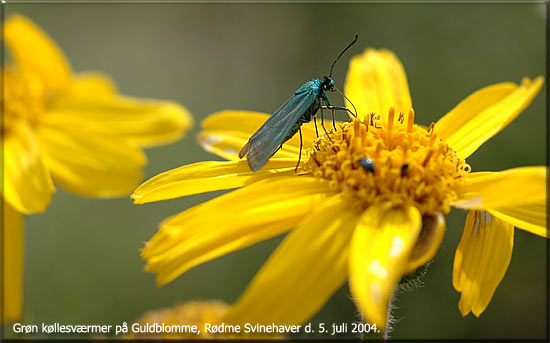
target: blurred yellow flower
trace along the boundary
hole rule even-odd
[[[111,197],[129,194],[136,187],[143,175],[142,169],[147,161],[140,147],[163,144],[179,139],[192,126],[192,117],[185,108],[173,102],[154,100],[143,100],[119,95],[112,80],[100,73],[74,74],[64,54],[53,40],[46,33],[27,18],[20,15],[13,15],[4,22],[4,41],[14,63],[4,67],[3,114],[2,128],[4,169],[2,190],[5,234],[4,246],[7,252],[4,262],[6,286],[4,290],[5,308],[4,319],[11,320],[18,318],[21,310],[22,230],[22,215],[43,212],[50,202],[54,187],[54,182],[69,191],[83,196],[100,197]]]
[[[143,249],[142,255],[147,261],[146,270],[158,273],[157,283],[164,284],[197,265],[291,230],[252,281],[242,296],[223,318],[230,323],[256,322],[261,323],[294,324],[306,321],[320,309],[334,292],[348,280],[353,298],[365,319],[383,330],[386,324],[390,299],[401,278],[427,263],[436,253],[445,232],[444,216],[453,206],[469,210],[463,237],[456,254],[453,284],[462,294],[459,307],[464,316],[471,311],[477,316],[485,309],[508,266],[512,248],[513,225],[546,238],[546,171],[544,167],[527,167],[498,172],[472,172],[465,159],[510,122],[528,105],[542,87],[543,79],[524,79],[521,84],[499,83],[477,90],[430,127],[416,125],[405,72],[399,59],[390,51],[369,49],[352,59],[344,90],[357,109],[359,117],[338,125],[338,131],[316,137],[313,122],[301,126],[306,148],[299,171],[294,171],[299,152],[299,137],[291,138],[259,172],[253,173],[236,154],[268,116],[260,113],[229,111],[213,114],[203,122],[199,140],[205,149],[229,160],[225,162],[203,162],[181,167],[153,177],[138,188],[131,197],[139,204],[216,190],[241,188],[194,207],[164,221],[159,230]]]
[[[136,328],[141,332],[132,332],[122,337],[125,339],[207,339],[234,338],[238,335],[210,333],[204,330],[205,324],[209,324],[213,326],[222,324],[222,317],[230,306],[224,302],[219,300],[212,300],[206,301],[200,300],[196,300],[180,304],[170,308],[166,308],[145,313],[141,318],[136,321]],[[163,324],[166,326],[181,325],[196,326],[200,330],[200,334],[176,332],[167,332],[168,330],[155,330],[155,325],[159,326]],[[132,327],[128,329],[132,331]]]
[[[128,327],[130,333],[121,338],[134,340],[151,339],[161,340],[172,339],[180,340],[197,339],[205,340],[220,339],[263,339],[267,340],[272,339],[280,339],[284,336],[274,333],[254,333],[247,331],[246,327],[238,327],[227,325],[223,322],[223,317],[231,306],[220,300],[193,300],[172,307],[148,312],[135,322]],[[196,327],[196,333],[190,332],[193,330],[192,326]]]

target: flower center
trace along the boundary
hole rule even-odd
[[[329,180],[329,186],[334,190],[339,191],[352,198],[354,206],[363,209],[373,204],[390,204],[394,206],[408,204],[417,206],[423,215],[432,212],[449,213],[450,203],[457,198],[455,188],[470,171],[470,166],[462,159],[434,132],[433,122],[427,129],[414,124],[414,112],[411,108],[407,116],[401,112],[396,120],[393,108],[389,111],[387,123],[379,122],[380,115],[370,114],[363,123],[359,118],[355,118],[341,125],[338,131],[320,135],[306,153],[309,159],[304,165],[304,169],[312,173],[316,177]]]
[[[21,121],[25,121],[35,126],[41,114],[44,112],[47,98],[43,83],[38,77],[30,73],[26,73],[12,68],[7,68],[3,70],[4,80],[4,119],[2,123],[2,133],[9,134],[10,129],[16,125]]]

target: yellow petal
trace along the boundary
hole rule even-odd
[[[403,112],[407,114],[412,105],[407,79],[404,69],[400,61],[393,52],[383,49],[378,50],[369,48],[363,54],[354,56],[351,60],[345,83],[345,94],[355,106],[358,112],[359,117],[362,119],[368,114],[373,112],[382,115],[382,122],[386,122],[386,118],[390,107],[393,107],[397,113]],[[347,106],[353,108],[348,101]]]
[[[200,123],[203,130],[226,131],[230,132],[233,131],[239,132],[250,136],[268,119],[269,115],[264,113],[245,111],[221,111],[210,115]]]
[[[38,135],[44,154],[44,160],[50,169],[55,180],[60,186],[79,195],[99,197],[110,197],[130,194],[137,186],[142,177],[141,169],[146,161],[142,152],[133,144],[124,139],[96,134],[86,130],[73,128],[69,131],[61,125],[57,126],[52,122],[40,127]]]
[[[6,201],[3,200],[3,253],[0,259],[3,259],[3,297],[4,301],[3,316],[4,322],[12,321],[16,321],[21,317],[23,297],[23,277],[24,255],[24,245],[23,216],[10,206]]]
[[[527,78],[523,79],[521,86],[511,83],[500,83],[483,88],[475,92],[460,103],[436,123],[435,130],[439,136],[447,142],[458,154],[462,158],[467,158],[480,146],[501,130],[520,114],[531,102],[541,89],[544,81],[541,76],[532,81]]]
[[[117,89],[113,80],[107,74],[92,72],[86,72],[77,74],[70,85],[70,86],[65,89],[61,96],[61,101],[65,98],[72,99],[77,98],[92,99],[112,97],[116,95]]]
[[[147,261],[146,270],[156,272],[158,284],[165,284],[191,268],[210,260],[282,233],[290,229],[318,205],[321,200],[330,192],[327,183],[311,177],[297,177],[293,176],[261,181],[219,197],[183,212],[165,221],[160,229],[142,251],[142,255]]]
[[[486,209],[494,216],[520,229],[522,229],[532,233],[543,237],[550,238],[550,234],[547,225],[547,212],[546,201],[543,200],[535,203],[531,203],[519,204],[511,206],[506,206]]]
[[[136,204],[141,204],[156,201],[170,199],[199,193],[236,188],[264,179],[280,176],[292,176],[296,174],[295,169],[296,161],[292,159],[271,159],[261,171],[256,172],[252,172],[245,160],[236,161],[218,162],[210,161],[197,163],[180,167],[157,175],[144,183],[133,193],[131,197]]]
[[[348,247],[358,215],[347,209],[347,203],[339,195],[326,200],[303,220],[282,242],[254,278],[242,296],[223,318],[225,322],[236,324],[253,323],[286,325],[301,324],[313,316],[326,302],[335,291],[345,282],[347,275]]]
[[[242,147],[246,144],[249,139],[270,116],[264,113],[241,111],[224,111],[210,115],[203,121],[201,125],[203,129],[198,136],[199,144],[206,150],[223,158],[230,160],[239,160],[238,154]],[[283,144],[283,148],[278,151],[274,156],[278,158],[297,158],[300,151],[300,138],[298,133],[289,140]],[[304,158],[305,150],[317,137],[315,129],[315,123],[312,121],[301,126],[303,143],[302,158]],[[325,127],[329,132],[332,127],[332,122],[325,119]],[[324,132],[320,120],[317,120],[318,132]],[[326,113],[326,118],[330,117],[331,113]]]
[[[376,323],[377,327],[384,328],[386,324],[388,304],[396,286],[406,270],[410,254],[415,244],[421,229],[421,216],[418,210],[412,207],[393,209],[384,209],[378,206],[370,206],[359,220],[352,241],[349,264],[350,280],[350,288],[356,304],[367,322],[372,324]]]
[[[546,199],[546,168],[541,166],[539,167],[524,167],[511,169],[499,172],[485,172],[478,176],[477,173],[473,173],[465,179],[464,183],[457,188],[457,192],[459,199],[452,205],[456,207],[471,209],[480,209],[493,208],[538,202]]]
[[[6,21],[4,25],[4,37],[7,47],[17,63],[21,68],[29,70],[39,75],[50,90],[55,91],[62,89],[68,84],[71,78],[71,68],[69,63],[63,52],[52,38],[38,26],[26,17],[19,15],[12,15]]]
[[[241,159],[239,157],[239,152],[249,139],[251,135],[236,131],[226,131],[204,130],[198,134],[198,143],[207,151],[228,160],[236,161]],[[298,160],[298,149],[293,149],[293,147],[287,146],[283,146],[274,156],[274,158],[293,159]]]
[[[487,307],[498,285],[504,276],[510,261],[512,252],[514,231],[513,226],[499,219],[484,211],[470,211],[467,217],[462,238],[455,255],[453,270],[453,284],[456,290],[462,293],[459,304],[459,309],[464,317],[471,311],[478,317]]]
[[[4,136],[4,187],[3,192],[7,202],[19,212],[27,214],[43,212],[51,201],[51,196],[55,189],[50,174],[43,161],[43,158],[34,133],[27,124],[21,122],[16,125],[10,125],[10,131]]]
[[[430,215],[423,216],[422,221],[422,231],[420,236],[417,240],[409,258],[408,265],[405,274],[411,273],[431,260],[435,255],[443,239],[445,232],[445,221],[444,217],[441,213],[437,212]]]
[[[61,124],[68,130],[83,128],[101,134],[122,137],[128,139],[141,146],[145,147],[168,143],[181,138],[186,131],[192,126],[193,121],[189,112],[182,106],[176,103],[167,101],[139,99],[121,96],[108,96],[109,90],[105,80],[101,80],[96,77],[82,80],[75,84],[75,88],[58,99],[50,110],[48,121]],[[97,96],[84,96],[82,92],[91,89],[98,89]]]

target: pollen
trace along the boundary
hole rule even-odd
[[[351,199],[353,203],[360,211],[374,204],[389,206],[414,205],[424,214],[432,212],[449,213],[451,202],[457,198],[456,189],[470,171],[470,166],[435,133],[433,123],[427,128],[414,124],[414,110],[396,115],[393,107],[389,111],[386,122],[382,122],[379,114],[372,113],[366,116],[363,121],[358,118],[353,118],[348,122],[341,124],[337,131],[330,131],[327,135],[323,133],[316,139],[306,153],[308,158],[303,168],[318,178],[328,180],[330,188],[343,194]]]
[[[43,84],[37,76],[29,72],[25,73],[15,69],[7,68],[3,70],[4,84],[3,100],[4,106],[4,119],[2,125],[2,132],[8,134],[10,130],[18,121],[25,121],[35,126],[43,112],[44,113],[47,101],[47,96]]]

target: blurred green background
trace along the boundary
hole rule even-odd
[[[349,59],[369,47],[392,49],[401,59],[406,69],[418,122],[426,125],[439,118],[470,93],[486,85],[506,81],[519,82],[523,76],[534,77],[545,74],[545,21],[544,4],[157,4],[8,4],[4,5],[6,17],[18,11],[42,26],[63,48],[77,71],[99,70],[113,76],[123,94],[175,100],[188,107],[198,122],[186,138],[172,145],[148,150],[147,178],[175,167],[199,161],[220,159],[202,150],[195,141],[200,121],[211,113],[229,108],[272,112],[304,82],[326,74],[334,58],[357,32],[360,41],[340,61],[332,75],[342,89]],[[138,251],[143,241],[149,240],[161,220],[222,193],[218,192],[138,206],[132,204],[129,198],[110,200],[86,199],[58,190],[45,214],[26,217],[26,253],[24,323],[111,324],[134,321],[146,311],[197,298],[235,301],[279,241],[279,237],[199,266],[162,288],[155,286],[154,275],[145,273]],[[511,265],[488,308],[480,318],[461,316],[458,310],[459,295],[451,285],[452,260],[461,235],[465,212],[453,211],[449,216],[446,238],[420,289],[399,294],[394,315],[397,321],[392,335],[393,339],[511,339],[544,338],[547,322],[546,262],[545,240],[517,229]],[[475,171],[493,171],[525,165],[545,164],[545,87],[523,114],[467,160]],[[311,322],[340,323],[359,319],[346,284]],[[342,103],[336,94],[330,97],[336,103]],[[10,326],[4,332],[12,337]]]

